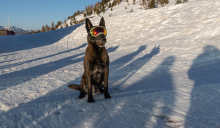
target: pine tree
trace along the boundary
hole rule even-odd
[[[102,12],[105,13],[105,8],[104,3],[102,7]]]
[[[112,2],[114,3],[114,6],[116,6],[116,1]]]
[[[54,29],[54,22],[52,21],[51,25],[51,29]]]
[[[176,4],[179,4],[183,2],[180,0],[176,0]]]
[[[59,25],[60,26],[61,25],[61,21],[57,21],[59,22],[55,25],[55,29],[57,29]]]
[[[154,8],[155,8],[155,0],[150,0],[152,1],[148,4],[148,8],[151,8],[149,9]]]
[[[45,28],[43,24],[41,31],[41,32],[45,32]]]
[[[112,4],[110,2],[109,4],[109,8],[111,8]]]
[[[62,22],[60,21],[58,21],[57,25],[60,26]]]
[[[100,13],[99,9],[98,8],[96,13],[97,13],[98,16]]]

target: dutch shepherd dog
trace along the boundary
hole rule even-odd
[[[111,97],[108,91],[108,85],[109,65],[109,58],[108,53],[105,47],[107,32],[105,26],[105,22],[103,17],[102,16],[99,26],[93,26],[91,22],[87,17],[85,22],[86,26],[86,29],[88,34],[87,36],[88,46],[85,52],[85,55],[83,63],[84,67],[84,73],[82,76],[80,85],[75,84],[71,84],[67,87],[69,87],[72,89],[79,90],[80,92],[79,98],[81,99],[84,98],[86,93],[88,93],[88,98],[87,102],[91,103],[96,101],[93,98],[93,97],[92,93],[99,92],[104,93],[104,97],[106,98],[110,98]],[[103,89],[104,86],[104,91]]]

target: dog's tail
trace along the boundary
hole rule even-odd
[[[80,91],[81,90],[80,85],[75,84],[72,84],[68,85],[69,88],[74,89]]]

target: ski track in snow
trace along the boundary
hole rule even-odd
[[[35,128],[68,128],[72,127],[83,128],[89,128],[93,127],[100,128],[124,127],[129,128],[137,127],[158,128],[167,128],[171,127],[176,128],[190,127],[197,128],[212,128],[220,127],[220,81],[219,76],[220,66],[220,31],[219,23],[220,19],[220,2],[216,0],[193,0],[183,4],[173,5],[167,5],[160,8],[148,10],[137,10],[133,13],[125,14],[109,17],[109,12],[117,14],[117,10],[124,9],[125,4],[120,5],[113,11],[107,11],[104,16],[108,33],[106,47],[109,53],[110,60],[109,89],[112,99],[104,99],[103,94],[98,93],[93,95],[96,102],[91,104],[87,103],[87,96],[83,99],[78,99],[79,92],[72,90],[67,87],[70,83],[80,84],[81,77],[83,73],[83,58],[87,44],[85,24],[80,24],[57,30],[48,32],[28,35],[21,35],[0,37],[0,128],[22,128],[26,127]],[[93,25],[97,25],[100,20],[100,16],[91,19]]]

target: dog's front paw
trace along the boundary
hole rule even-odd
[[[84,93],[80,93],[79,98],[80,99],[84,98],[84,96],[85,98]]]
[[[99,89],[99,90],[102,94],[104,91],[103,89]]]
[[[110,93],[106,93],[105,95],[104,93],[105,98],[110,98],[112,97],[108,94]]]
[[[96,101],[92,98],[88,98],[87,102],[90,103],[94,102]]]

